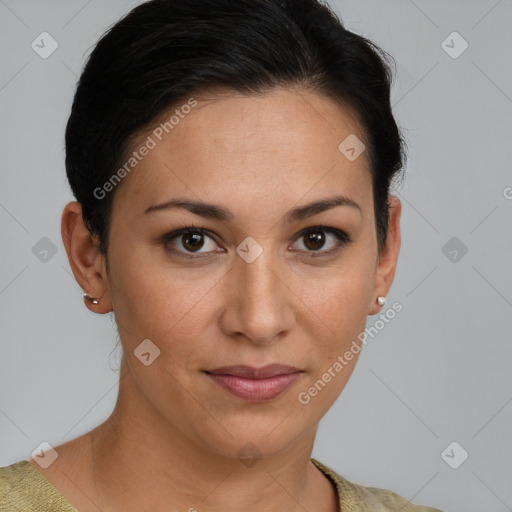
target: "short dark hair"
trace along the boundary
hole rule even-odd
[[[135,137],[168,109],[194,95],[221,88],[246,94],[259,94],[281,87],[300,87],[322,93],[342,105],[351,107],[356,113],[366,137],[366,155],[371,167],[378,252],[386,243],[389,214],[389,193],[392,182],[404,165],[406,156],[404,140],[393,116],[390,101],[393,58],[371,41],[346,29],[341,20],[328,5],[319,0],[151,0],[136,7],[107,30],[90,54],[79,80],[65,134],[67,176],[76,200],[82,205],[84,223],[91,234],[99,236],[99,250],[106,256],[114,191],[99,199],[94,192],[108,181],[129,155]]]

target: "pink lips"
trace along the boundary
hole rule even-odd
[[[290,387],[300,375],[302,371],[293,367],[284,365],[274,364],[260,368],[256,368],[244,365],[223,367],[212,370],[206,371],[206,375],[223,388],[239,398],[254,402],[261,402],[270,400],[280,395]]]

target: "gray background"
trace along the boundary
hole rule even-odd
[[[375,41],[396,58],[398,74],[392,97],[396,117],[407,138],[410,148],[406,182],[396,190],[403,203],[402,246],[396,277],[387,302],[401,301],[404,310],[366,345],[350,382],[321,424],[313,456],[350,479],[363,484],[391,489],[415,502],[453,511],[512,511],[512,349],[510,329],[512,314],[512,193],[511,152],[512,118],[512,1],[494,0],[340,0],[332,3],[350,29]],[[0,315],[3,336],[0,363],[0,467],[25,458],[44,440],[55,446],[89,431],[108,417],[116,400],[120,349],[113,350],[117,339],[112,315],[95,315],[84,307],[80,290],[71,273],[60,235],[60,215],[65,204],[73,199],[65,178],[63,136],[75,86],[86,56],[103,31],[138,2],[122,1],[28,1],[0,0],[2,64],[0,73],[1,155],[0,224],[1,228]],[[42,59],[30,46],[42,31],[48,31],[60,46],[48,59]],[[455,30],[470,44],[466,51],[454,59],[441,44]],[[56,246],[42,262],[31,249],[45,236]],[[455,470],[440,455],[453,440],[462,447],[449,452],[451,464],[459,463],[463,447],[470,456]],[[453,53],[461,50],[461,40],[451,37],[444,46]],[[371,315],[368,327],[379,318]]]

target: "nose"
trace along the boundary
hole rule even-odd
[[[238,256],[235,266],[227,275],[225,285],[227,299],[220,319],[221,329],[225,335],[245,340],[258,345],[269,345],[275,343],[290,332],[295,322],[298,298],[293,294],[293,284],[283,271],[265,250],[260,256],[250,263]]]

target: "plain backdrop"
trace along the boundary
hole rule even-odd
[[[416,503],[463,512],[512,511],[512,347],[510,330],[512,315],[512,137],[512,2],[508,0],[339,0],[331,3],[348,28],[375,41],[396,58],[397,74],[392,96],[395,115],[409,143],[409,157],[405,181],[395,192],[403,202],[401,250],[396,277],[385,308],[399,300],[404,309],[373,338],[369,338],[347,387],[321,423],[313,456],[353,481],[393,490]],[[61,239],[60,218],[64,205],[73,198],[65,176],[63,138],[77,79],[93,46],[104,31],[137,3],[119,0],[27,1],[1,0],[0,5],[1,68],[0,72],[1,158],[0,216],[1,238],[0,285],[1,356],[0,361],[0,467],[26,458],[43,441],[56,445],[87,432],[107,418],[116,402],[120,349],[114,350],[117,339],[113,315],[97,316],[84,307],[81,290],[72,276]],[[44,36],[46,52],[59,45],[46,59],[32,47]],[[367,325],[372,326],[379,317],[370,316]]]

